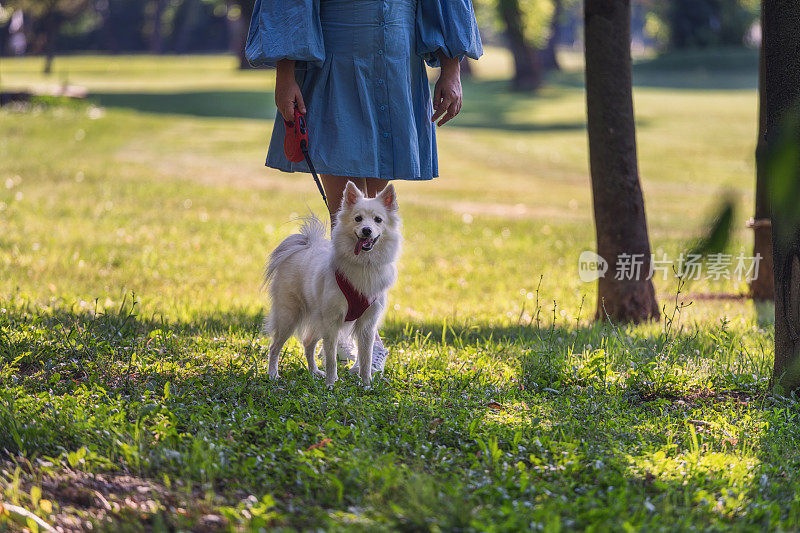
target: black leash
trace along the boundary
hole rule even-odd
[[[327,198],[324,191],[323,187],[319,179],[316,171],[308,152],[307,144],[305,141],[301,143],[301,148],[305,158],[305,160],[314,179],[317,187],[327,208],[329,208]]]
[[[289,122],[284,119],[286,130],[286,135],[284,145],[284,150],[288,160],[297,163],[304,158],[325,204],[328,208],[328,202],[322,185],[309,155],[309,140],[307,127],[305,117],[295,105],[294,112],[294,122]],[[302,158],[297,151],[298,147],[302,154]]]

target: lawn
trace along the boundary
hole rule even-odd
[[[577,257],[594,246],[582,79],[577,55],[536,96],[508,93],[508,56],[491,48],[466,85],[463,114],[439,132],[440,179],[397,185],[407,238],[383,333],[391,354],[384,378],[366,393],[344,369],[333,391],[307,375],[299,342],[287,344],[279,382],[266,379],[267,338],[258,336],[266,305],[260,279],[265,258],[309,210],[324,211],[311,178],[263,168],[273,109],[271,72],[237,72],[230,57],[76,56],[56,59],[54,76],[42,77],[40,59],[1,59],[0,79],[6,88],[46,88],[67,82],[88,88],[87,101],[44,99],[0,111],[0,529],[27,527],[23,509],[63,528],[124,531],[301,529],[400,530],[794,530],[800,527],[798,403],[766,394],[772,363],[772,309],[747,301],[744,281],[655,279],[663,320],[638,327],[594,325],[595,285],[580,281]],[[736,201],[736,225],[728,254],[750,253],[752,238],[744,223],[752,211],[757,94],[754,53],[726,52],[640,61],[634,73],[640,165],[653,251],[674,260],[700,235],[723,197]]]

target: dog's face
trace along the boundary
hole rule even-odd
[[[344,194],[343,201],[337,216],[336,237],[337,249],[340,242],[347,238],[352,245],[352,253],[356,256],[389,246],[396,247],[399,239],[399,222],[398,209],[394,187],[390,184],[374,198],[366,198],[352,182],[348,182]]]

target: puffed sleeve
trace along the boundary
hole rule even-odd
[[[467,56],[477,60],[483,53],[481,41],[471,0],[419,0],[417,7],[416,20],[416,51],[430,66],[435,67],[440,66],[437,52],[441,49],[444,54],[451,58]]]
[[[245,51],[248,61],[254,66],[274,65],[278,60],[285,59],[315,63],[321,63],[324,59],[325,55],[319,11],[319,0],[256,0],[249,30]]]

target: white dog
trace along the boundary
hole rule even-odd
[[[357,347],[357,368],[364,385],[370,386],[373,344],[379,324],[386,307],[387,293],[396,280],[396,262],[401,246],[401,225],[394,188],[390,184],[375,198],[366,198],[352,182],[348,182],[330,241],[325,238],[325,230],[321,222],[313,216],[306,220],[299,234],[290,235],[270,254],[265,281],[270,283],[271,313],[264,323],[264,332],[273,336],[269,352],[269,377],[277,379],[279,358],[283,346],[292,334],[296,334],[303,344],[310,372],[317,377],[325,377],[327,386],[333,385],[337,378],[337,341],[353,320],[353,333]],[[326,372],[318,369],[314,356],[315,346],[322,338]]]

